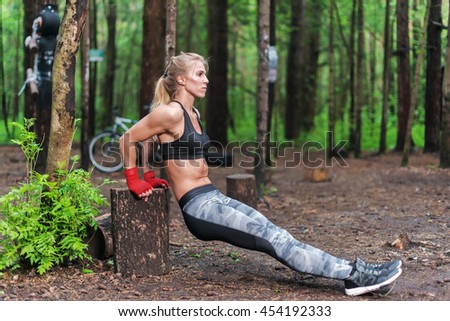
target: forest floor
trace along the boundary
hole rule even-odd
[[[205,242],[195,239],[185,226],[179,209],[173,198],[170,209],[170,248],[171,270],[166,276],[127,277],[114,273],[112,258],[79,263],[55,268],[41,277],[33,271],[4,272],[0,280],[0,300],[124,300],[275,300],[301,301],[306,300],[333,300],[446,301],[450,299],[450,171],[439,168],[438,155],[428,155],[417,151],[411,155],[409,167],[400,167],[401,155],[392,152],[384,156],[366,155],[360,159],[346,158],[347,166],[335,166],[330,169],[332,180],[315,184],[305,179],[305,167],[286,168],[281,158],[276,168],[272,169],[268,189],[269,193],[257,208],[276,224],[288,230],[300,240],[340,257],[352,260],[357,256],[367,261],[380,262],[396,259],[403,260],[403,273],[387,296],[370,294],[357,297],[349,297],[344,294],[343,282],[294,272],[267,255],[242,249],[220,242]],[[24,178],[25,164],[20,149],[10,146],[0,146],[0,195],[6,194],[12,185]],[[212,168],[209,173],[214,184],[225,193],[227,175],[246,171],[236,166],[232,168]],[[105,174],[94,171],[93,180],[97,185],[105,178],[118,180],[115,186],[126,187],[121,173]],[[402,249],[392,245],[401,235],[409,240]],[[104,195],[109,197],[109,189],[114,186],[109,185],[104,188]],[[83,269],[90,269],[93,273],[83,273]]]

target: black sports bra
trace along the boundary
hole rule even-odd
[[[173,159],[180,160],[195,159],[204,158],[205,153],[209,145],[209,138],[204,130],[197,113],[197,118],[199,122],[202,132],[200,135],[195,129],[190,119],[189,115],[183,106],[179,101],[175,101],[181,106],[184,114],[184,131],[181,137],[174,141],[160,144],[161,150],[161,155],[163,160]]]

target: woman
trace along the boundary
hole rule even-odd
[[[144,180],[139,179],[136,164],[135,144],[156,136],[159,141],[164,163],[173,192],[180,205],[186,225],[193,235],[202,240],[221,240],[240,247],[264,252],[272,256],[293,270],[325,277],[344,280],[346,295],[358,295],[377,290],[391,283],[401,275],[401,261],[395,261],[383,264],[370,264],[358,259],[354,262],[337,258],[321,250],[300,242],[286,231],[275,225],[254,209],[224,195],[215,188],[208,177],[208,167],[204,159],[204,151],[208,146],[208,137],[201,124],[199,113],[193,106],[195,98],[205,98],[208,82],[207,76],[208,64],[202,56],[194,53],[181,53],[170,61],[162,77],[157,81],[152,111],[126,132],[121,139],[120,146],[125,168],[124,173],[129,189],[139,197],[146,198],[151,194],[154,187],[170,187],[167,181],[156,178],[152,170],[145,169]]]

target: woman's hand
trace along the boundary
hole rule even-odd
[[[165,180],[160,178],[156,178],[153,170],[151,170],[144,173],[144,180],[148,183],[153,187],[162,187],[166,189],[170,188],[169,187],[169,183]]]
[[[139,197],[141,198],[145,198],[152,194],[152,192],[153,186],[147,182],[139,178],[138,173],[137,167],[133,167],[131,168],[126,168],[124,171],[124,175],[126,178],[126,180],[129,190]]]

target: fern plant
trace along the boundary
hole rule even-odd
[[[34,171],[35,159],[30,159],[37,156],[40,150],[40,146],[35,144],[36,138],[34,133],[29,130],[34,122],[27,120],[24,125],[16,124],[22,132],[19,140],[15,141],[22,149],[27,159],[27,180],[16,187],[12,187],[9,193],[0,198],[0,210],[3,217],[0,223],[0,271],[9,268],[14,269],[25,265],[36,267],[38,274],[44,274],[54,266],[79,259],[89,259],[88,246],[84,241],[87,236],[89,226],[96,229],[97,225],[95,218],[98,214],[101,207],[107,205],[107,200],[101,193],[99,187],[94,187],[90,180],[91,174],[81,169],[74,168],[78,158],[73,158],[73,165],[70,169],[57,171],[51,181],[48,174],[43,175]]]

